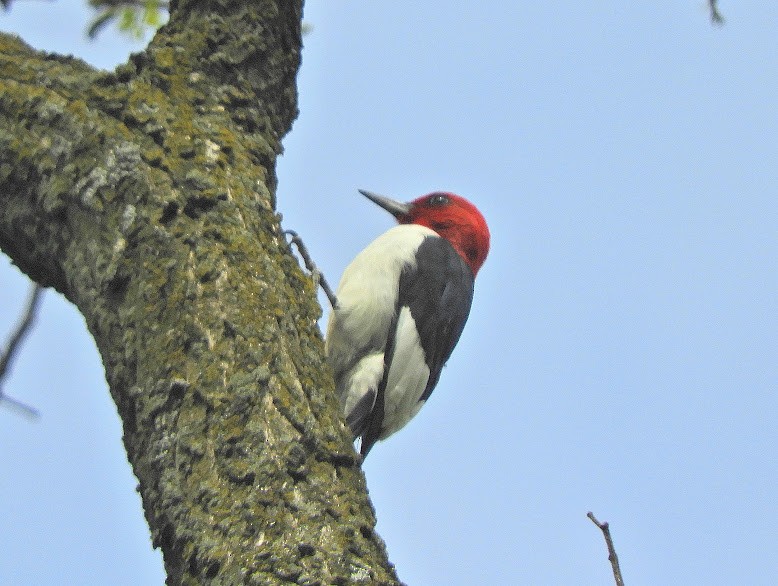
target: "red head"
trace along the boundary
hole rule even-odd
[[[409,203],[403,203],[360,189],[362,194],[392,214],[400,224],[418,224],[432,229],[449,242],[471,268],[475,276],[485,260],[489,251],[490,235],[485,219],[474,205],[460,196],[446,192],[435,192],[418,198]]]

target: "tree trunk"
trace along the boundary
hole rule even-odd
[[[275,160],[296,113],[296,78],[300,57],[301,1],[279,0],[193,2],[173,2],[169,24],[160,30],[148,48],[111,73],[97,71],[78,60],[36,52],[12,36],[0,35],[0,248],[35,281],[58,290],[81,310],[100,351],[110,389],[123,423],[125,447],[134,470],[155,545],[162,548],[169,584],[397,584],[397,578],[374,527],[375,517],[348,433],[341,421],[317,323],[320,313],[313,286],[288,250],[275,209]]]

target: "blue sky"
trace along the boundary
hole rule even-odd
[[[286,227],[301,232],[321,269],[335,282],[351,257],[391,224],[391,218],[356,193],[362,187],[405,200],[436,189],[454,190],[478,204],[491,226],[492,251],[478,278],[471,318],[431,400],[407,427],[372,451],[364,467],[381,532],[401,578],[411,586],[492,584],[599,585],[612,583],[602,536],[585,516],[589,509],[611,524],[627,584],[768,585],[778,576],[778,272],[778,115],[778,3],[723,2],[726,27],[711,27],[703,1],[511,3],[493,9],[480,2],[312,2],[306,5],[306,19],[315,29],[305,38],[298,118],[279,163],[279,207]],[[161,555],[152,549],[98,356],[80,315],[55,292],[47,292],[39,320],[4,391],[41,409],[42,418],[33,423],[0,405],[0,584],[162,584]],[[91,44],[82,38],[89,15],[82,2],[60,0],[54,3],[18,2],[0,16],[0,29],[17,32],[34,46],[75,54],[100,67],[112,67],[143,46],[107,33]],[[26,297],[27,283],[6,260],[0,260],[0,336],[4,339]]]

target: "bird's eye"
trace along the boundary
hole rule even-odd
[[[429,196],[428,200],[428,204],[432,206],[443,206],[449,204],[450,200],[448,196],[444,194],[440,193],[436,193]]]

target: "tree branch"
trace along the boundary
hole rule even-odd
[[[619,565],[618,559],[611,536],[608,522],[600,522],[597,520],[592,512],[588,512],[587,516],[602,532],[604,536],[609,554],[608,558],[611,564],[616,586],[624,586],[624,582]]]
[[[38,410],[24,403],[5,394],[2,389],[4,379],[9,370],[11,363],[20,347],[23,340],[33,324],[42,294],[43,289],[39,284],[34,284],[31,289],[26,308],[16,329],[10,337],[5,350],[0,357],[0,404],[4,403],[31,418],[39,417]]]
[[[722,25],[725,23],[725,19],[718,9],[718,0],[710,0],[708,1],[710,13],[712,23],[718,25]]]

